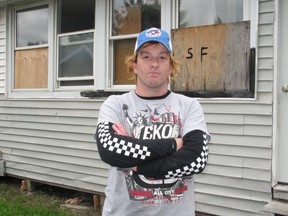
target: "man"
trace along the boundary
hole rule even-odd
[[[106,197],[103,209],[103,216],[117,215],[122,216],[150,216],[155,215],[176,216],[193,216],[195,212],[195,206],[193,174],[200,173],[204,170],[208,157],[208,141],[210,140],[201,106],[195,99],[171,92],[168,88],[169,82],[177,75],[179,68],[172,55],[172,47],[169,34],[161,29],[151,28],[140,33],[137,38],[134,54],[128,58],[126,62],[129,72],[135,74],[136,84],[136,90],[120,95],[112,95],[104,102],[100,110],[95,137],[101,159],[112,166],[109,171],[107,187],[105,191]]]

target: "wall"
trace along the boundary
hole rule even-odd
[[[5,64],[6,66],[5,58],[6,50],[5,46],[6,42],[6,23],[5,25],[6,19],[5,20],[6,13],[4,12],[6,12],[4,7],[0,7],[0,96],[5,93]]]
[[[274,57],[273,53],[274,29],[274,1],[262,0],[259,4],[258,46],[256,50],[257,54],[256,89],[257,99],[199,99],[203,106],[209,130],[212,136],[210,148],[209,164],[203,174],[195,176],[197,211],[219,215],[248,216],[261,215],[264,206],[271,198],[271,181],[272,133],[273,75],[274,71],[273,67]],[[103,100],[84,99],[0,99],[0,149],[3,153],[2,157],[6,162],[6,174],[34,179],[48,183],[90,191],[103,192],[106,183],[107,167],[99,158],[93,137],[99,109]],[[0,41],[0,83],[4,81],[5,65],[5,47]],[[5,20],[1,15],[0,24],[0,38],[6,37],[3,33]],[[0,91],[4,92],[3,85],[0,84]]]
[[[21,100],[0,100],[0,151],[2,151],[2,159],[6,161],[6,174],[13,175],[59,185],[69,187],[90,191],[103,192],[106,182],[106,171],[108,166],[101,161],[97,153],[96,146],[93,135],[94,135],[99,107],[102,101],[94,101],[77,99],[77,101],[69,100],[29,100],[25,99]]]
[[[196,176],[197,208],[200,211],[222,215],[261,215],[264,203],[271,199],[271,183],[272,129],[273,77],[273,70],[274,16],[274,1],[259,1],[258,46],[256,50],[258,55],[257,64],[257,82],[256,86],[257,90],[257,99],[249,101],[208,101],[202,102],[208,123],[209,129],[212,134],[212,142],[210,149],[209,164],[204,174]]]

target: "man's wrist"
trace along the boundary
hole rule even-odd
[[[183,143],[183,139],[181,138],[175,138],[176,144],[176,151],[178,151],[181,147],[182,149]]]

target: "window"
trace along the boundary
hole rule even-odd
[[[42,5],[40,6],[23,9],[16,10],[16,42],[14,54],[15,61],[14,64],[14,89],[21,89],[48,88],[48,5]]]
[[[202,97],[254,97],[255,69],[255,50],[251,45],[251,30],[250,13],[247,13],[247,4],[253,4],[244,0],[212,0],[208,2],[200,0],[178,0],[178,29],[172,31],[173,45],[178,48],[174,50],[174,56],[180,61],[181,71],[175,83],[171,85],[171,89],[188,95]]]
[[[162,28],[170,32],[174,48],[174,55],[181,65],[181,71],[175,83],[170,86],[171,90],[198,97],[253,97],[254,83],[255,52],[253,48],[256,44],[257,10],[257,0],[212,0],[208,2],[201,0],[173,0],[169,1],[161,0],[111,0],[107,1],[99,0],[43,0],[22,5],[18,2],[13,6],[11,2],[11,23],[13,24],[8,35],[12,35],[10,47],[13,51],[11,57],[11,80],[9,87],[11,96],[32,96],[48,97],[79,96],[79,90],[120,91],[127,91],[134,88],[135,80],[127,76],[127,69],[125,63],[126,57],[134,52],[134,46],[138,33],[150,27]],[[231,32],[228,37],[219,37],[219,32],[225,32]],[[254,30],[255,35],[251,36]]]
[[[16,29],[17,27],[16,34],[16,46],[17,48],[21,47],[36,46],[34,45],[48,44],[48,7],[49,6],[46,5],[27,9],[19,10],[16,13]],[[37,17],[37,19],[34,18]]]
[[[215,24],[223,23],[238,22],[243,20],[243,0],[220,0],[222,1],[216,0],[205,1],[197,0],[179,0],[179,22],[178,24],[179,28],[184,28],[196,26],[210,25]]]
[[[93,55],[94,45],[95,12],[95,0],[85,0],[81,1],[75,0],[60,0],[58,6],[60,13],[58,16],[58,60],[57,87],[80,86],[94,86],[93,65],[94,59]]]
[[[126,85],[133,84],[136,82],[129,77],[127,77],[126,70],[126,66],[124,63],[126,55],[131,55],[134,51],[134,47],[136,40],[136,34],[150,27],[161,27],[161,7],[160,0],[137,0],[133,1],[121,0],[112,0],[112,22],[111,29],[110,44],[112,48],[113,64],[113,69],[110,71],[114,71],[111,78],[112,83],[110,83],[110,87],[114,85]]]

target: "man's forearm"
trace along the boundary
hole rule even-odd
[[[181,140],[175,140],[174,138],[151,140],[145,139],[147,140],[138,139],[131,137],[117,134],[113,128],[114,123],[108,122],[100,122],[97,126],[95,137],[97,143],[99,155],[103,161],[113,166],[121,168],[127,168],[137,166],[145,162],[150,161],[167,156],[167,155],[171,154],[181,147]]]
[[[193,175],[194,174],[201,173],[204,169],[207,163],[208,157],[208,141],[209,139],[206,133],[199,130],[195,130],[197,131],[192,131],[183,137],[184,142],[184,146],[177,151],[172,154],[166,156],[155,160],[143,163],[137,167],[137,173],[153,178],[174,178]]]

